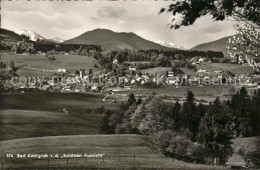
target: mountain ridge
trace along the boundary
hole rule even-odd
[[[234,38],[232,37],[237,35],[230,35],[232,36],[228,36],[221,38],[220,39],[208,42],[197,45],[191,48],[190,51],[194,50],[201,51],[219,51],[224,52],[222,53],[226,56],[229,56],[228,51],[226,47],[227,46],[229,46],[228,39],[230,38]]]
[[[115,32],[108,29],[93,29],[95,30],[88,31],[76,37],[71,39],[64,42],[66,44],[92,44],[99,45],[103,48],[102,49],[110,51],[115,50],[122,50],[126,49],[135,50],[147,50],[151,49],[166,50],[175,50],[175,48],[173,48],[165,47],[161,45],[151,41],[147,40],[136,34],[132,32]]]

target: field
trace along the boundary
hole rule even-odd
[[[171,71],[172,70],[171,67],[157,67],[153,68],[150,68],[141,70],[141,71],[144,75],[146,73],[153,74],[166,74],[167,71]]]
[[[73,135],[79,135],[98,134],[102,121],[103,115],[97,114],[90,114],[80,115],[70,114],[66,114],[62,112],[48,111],[22,110],[11,110],[0,110],[0,129],[1,131],[0,136],[0,140],[6,140],[24,138],[46,136],[50,136]]]
[[[10,109],[22,109],[29,110],[52,111],[57,111],[61,109],[66,108],[72,113],[83,114],[87,113],[87,109],[93,110],[103,105],[107,109],[113,110],[117,110],[122,101],[118,99],[117,103],[113,103],[105,102],[101,99],[105,96],[105,94],[85,93],[58,93],[38,92],[33,93],[20,93],[8,94],[4,94],[3,101],[5,108]]]
[[[176,98],[181,99],[185,98],[188,90],[192,91],[195,95],[195,96],[198,100],[202,99],[208,101],[208,102],[213,101],[216,97],[220,97],[220,99],[224,100],[228,99],[228,95],[227,97],[226,95],[231,87],[230,85],[217,86],[213,85],[205,86],[181,86],[169,85],[166,85],[162,86],[136,86],[132,88],[131,87],[131,92],[138,96],[139,95],[145,96],[146,95],[151,95],[155,94],[161,96],[172,96]],[[124,92],[116,92],[119,93],[126,93]]]
[[[0,154],[0,162],[4,162],[4,167],[25,167],[25,159],[21,158],[15,159],[17,153],[24,154],[59,154],[59,158],[64,154],[98,154],[105,154],[104,162],[102,158],[82,158],[78,159],[72,158],[68,160],[68,165],[66,159],[50,159],[49,163],[51,167],[59,167],[102,168],[168,168],[191,169],[218,169],[218,168],[209,166],[187,163],[167,158],[162,159],[160,155],[149,147],[144,137],[139,135],[88,135],[86,136],[72,136],[50,137],[33,138],[4,141],[0,142],[0,150],[2,151]],[[27,158],[28,162],[26,166],[28,167],[37,165],[41,167],[47,167],[47,160],[37,160],[31,161]],[[6,153],[10,153],[14,154],[14,158],[6,158]],[[134,157],[108,157],[111,156],[133,156],[134,154],[136,157],[134,162]]]
[[[72,73],[74,73],[76,69],[77,70],[83,68],[87,70],[91,68],[95,71],[94,65],[98,62],[92,57],[77,55],[54,55],[57,60],[52,63],[52,62],[47,60],[45,56],[46,55],[38,55],[40,54],[28,56],[29,55],[21,55],[17,54],[13,55],[9,54],[2,54],[2,58],[3,62],[14,61],[15,65],[21,67],[16,73],[20,76],[51,76],[57,69],[62,68],[66,69]]]
[[[104,114],[97,114],[95,111],[97,107],[103,106],[107,109],[114,110],[118,110],[121,103],[120,99],[118,99],[118,103],[105,102],[101,99],[105,96],[102,94],[97,94],[87,93],[83,94],[73,93],[49,93],[45,92],[43,93],[27,93],[5,94],[3,101],[5,109],[0,111],[0,127],[1,131],[0,136],[0,140],[7,140],[12,139],[33,137],[46,136],[75,135],[98,134]],[[66,113],[62,110],[67,107],[68,113]]]
[[[211,76],[215,76],[218,74],[213,71],[221,70],[225,72],[228,71],[229,71],[235,74],[252,74],[254,73],[254,69],[253,68],[249,66],[245,66],[237,64],[225,63],[202,63],[197,65],[197,70],[201,69],[209,71],[209,75]],[[185,74],[195,76],[202,75],[206,73],[204,73],[194,72],[193,70],[189,70],[184,68],[182,68]]]

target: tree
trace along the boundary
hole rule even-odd
[[[146,134],[157,132],[163,130],[173,129],[173,123],[172,116],[169,111],[168,106],[164,103],[162,99],[160,98],[153,97],[153,99],[147,102],[149,103],[145,104],[144,109],[145,118],[143,118],[138,128],[141,133]]]
[[[250,107],[250,123],[252,130],[250,133],[250,136],[259,136],[260,134],[260,123],[259,125],[260,119],[260,104],[259,106],[260,100],[260,89],[257,91],[255,91],[253,96],[252,97],[251,103],[249,109]]]
[[[80,71],[78,70],[76,70],[75,73],[75,75],[79,76],[80,75]]]
[[[183,54],[176,54],[175,57],[176,60],[184,60],[185,58]]]
[[[186,101],[183,104],[183,108],[181,112],[182,117],[181,118],[180,124],[181,128],[189,129],[192,133],[193,132],[195,136],[196,134],[197,133],[200,119],[197,108],[195,101],[195,99],[194,95],[192,91],[187,91]]]
[[[233,138],[232,123],[232,116],[231,112],[228,108],[228,107],[223,106],[220,101],[217,97],[212,106],[210,103],[209,109],[205,115],[202,119],[199,126],[199,131],[197,136],[197,140],[201,143],[207,148],[211,151],[211,159],[216,161],[218,165],[225,165],[229,156],[231,156],[233,152],[232,150],[231,143],[232,145],[231,139]]]
[[[1,109],[5,108],[3,106],[3,93],[4,89],[1,83],[0,86],[0,109]]]
[[[250,103],[250,98],[245,87],[242,87],[241,90],[234,95],[232,96],[231,103],[231,108],[234,118],[234,128],[236,133],[234,134],[238,137],[239,136],[246,136],[247,133],[247,129],[250,123],[248,122],[250,121],[249,119],[250,111],[249,113],[250,107],[249,109]]]
[[[134,93],[130,93],[128,97],[128,103],[130,106],[136,103],[136,99]]]
[[[211,15],[214,20],[219,21],[226,19],[230,16],[234,20],[239,22],[235,26],[236,30],[239,32],[239,36],[234,36],[233,39],[229,39],[230,46],[227,46],[230,56],[234,58],[238,56],[245,59],[248,64],[255,68],[259,71],[260,67],[258,63],[254,60],[247,58],[252,56],[255,57],[260,57],[259,45],[260,37],[259,29],[260,29],[260,0],[179,0],[174,3],[170,5],[167,11],[172,13],[174,17],[171,27],[177,29],[183,26],[187,26],[191,25],[199,18],[206,15]],[[161,13],[167,10],[163,7],[160,12]]]
[[[175,18],[173,20],[171,27],[177,29],[181,27],[182,26],[187,26],[191,25],[199,18],[203,16],[208,15],[212,16],[212,20],[213,19],[217,21],[222,21],[228,17],[229,16],[237,16],[241,9],[244,10],[244,14],[239,16],[244,18],[245,19],[255,22],[259,22],[260,21],[258,13],[254,12],[255,11],[259,12],[259,8],[260,4],[258,0],[177,0],[177,1],[169,6],[168,9],[163,8],[160,10],[160,14],[161,13],[166,11],[172,13]],[[180,18],[179,20],[176,18]]]
[[[234,95],[236,91],[234,87],[231,87],[229,90],[229,95],[232,96]]]
[[[101,126],[100,131],[105,133],[108,134],[113,133],[113,130],[109,123],[109,120],[111,116],[113,113],[112,111],[108,110],[105,112],[105,115],[102,121],[102,125]]]
[[[181,119],[181,105],[180,105],[178,100],[177,100],[173,108],[172,112],[172,116],[174,124],[174,130],[176,131],[180,129],[181,127],[180,128],[181,124],[180,126],[181,121],[180,123]]]
[[[90,77],[93,73],[92,68],[90,68],[89,71],[89,72]]]

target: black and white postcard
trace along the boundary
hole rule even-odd
[[[254,0],[45,0],[1,0],[0,41],[0,170],[13,169],[256,169],[260,168],[260,0]]]

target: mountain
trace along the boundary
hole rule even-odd
[[[42,36],[32,31],[28,30],[24,30],[21,32],[21,36],[22,35],[29,37],[30,40],[33,41],[37,41],[39,38],[39,40],[43,40],[46,39]]]
[[[90,31],[86,32],[75,38],[66,41],[63,43],[70,44],[89,44],[100,45],[102,49],[110,51],[113,50],[122,50],[126,49],[135,50],[144,50],[155,49],[162,50],[160,49],[169,50],[176,50],[173,48],[171,48],[163,46],[151,41],[149,41],[133,33],[120,32],[120,33],[105,29],[97,29]]]
[[[228,41],[228,39],[234,37],[232,36],[229,36],[222,38],[218,40],[206,43],[201,44],[194,47],[189,50],[207,51],[219,51],[223,52],[223,53],[225,56],[229,56],[226,46],[229,46]]]
[[[1,40],[12,42],[16,42],[24,40],[22,39],[24,38],[20,35],[12,31],[6,29],[0,28],[0,34]]]
[[[63,43],[65,41],[61,38],[56,37],[51,40],[57,43]]]
[[[155,43],[157,43],[161,45],[166,47],[178,49],[182,50],[186,50],[184,46],[179,46],[171,42],[164,42],[160,40]]]

